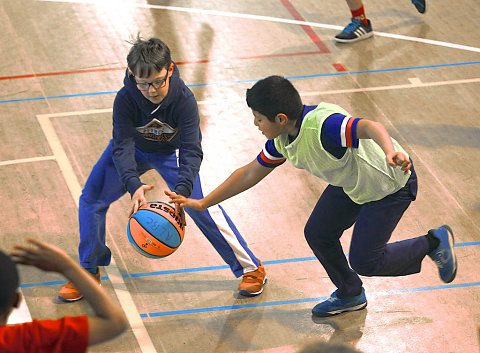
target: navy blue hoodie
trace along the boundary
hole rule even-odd
[[[135,147],[145,152],[170,154],[179,148],[179,169],[178,178],[174,191],[178,194],[188,197],[192,191],[194,182],[197,176],[203,156],[201,145],[201,135],[197,102],[193,94],[180,78],[176,64],[170,82],[168,93],[159,106],[146,99],[129,76],[128,68],[124,80],[124,86],[116,95],[113,108],[113,160],[118,173],[125,188],[132,196],[139,187],[143,184],[140,180],[135,159]]]

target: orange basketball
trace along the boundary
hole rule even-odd
[[[174,207],[166,203],[157,201],[155,202],[149,202],[141,206],[136,213],[129,218],[127,229],[128,238],[132,246],[143,255],[152,258],[163,258],[175,252],[182,243],[184,235],[184,226],[175,211]]]

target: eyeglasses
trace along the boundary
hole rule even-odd
[[[142,91],[148,91],[151,85],[156,90],[165,87],[168,76],[168,69],[167,72],[164,78],[163,79],[159,79],[152,82],[137,82],[135,78],[135,82],[136,84],[138,89]]]

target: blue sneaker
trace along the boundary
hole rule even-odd
[[[426,11],[426,0],[411,0],[412,3],[416,8],[418,12],[424,14]]]
[[[343,31],[335,36],[335,41],[342,43],[352,43],[361,40],[369,38],[373,36],[373,32],[372,27],[370,20],[367,20],[369,25],[365,25],[363,21],[353,18],[352,17],[351,23],[346,26]]]
[[[355,311],[363,309],[367,306],[367,300],[365,294],[364,288],[362,286],[362,292],[358,296],[342,299],[341,299],[336,296],[336,292],[332,293],[329,299],[316,305],[312,310],[312,315],[320,317],[324,317],[336,315],[344,312]]]
[[[453,281],[456,275],[457,269],[457,261],[454,250],[454,237],[451,229],[448,225],[444,225],[436,229],[430,230],[428,233],[440,240],[439,246],[435,250],[431,251],[428,255],[435,263],[439,270],[439,274],[442,281],[446,283],[449,283]]]

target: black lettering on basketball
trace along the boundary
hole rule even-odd
[[[173,218],[181,230],[184,231],[184,225],[181,219],[172,207],[172,206],[165,204],[161,203],[157,203],[151,202],[152,203],[148,203],[148,207],[166,212],[167,213]],[[149,217],[149,222],[147,222],[148,224],[152,226],[154,230],[158,229],[158,224],[155,224],[153,219]]]

